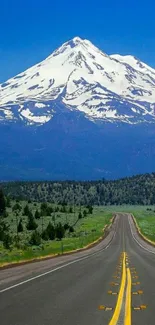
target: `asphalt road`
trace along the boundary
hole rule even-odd
[[[124,325],[130,325],[129,321],[125,320],[126,306],[126,295],[131,294],[131,325],[155,325],[155,249],[140,239],[130,216],[121,214],[116,219],[111,232],[103,242],[88,251],[78,253],[68,256],[64,256],[50,260],[0,271],[0,324],[5,325],[105,325],[111,324]],[[127,291],[128,283],[126,279],[126,282],[118,321],[112,323],[112,319],[119,301],[119,294],[122,284],[123,273],[122,268],[123,263],[125,263],[125,267],[130,269],[132,281],[131,293]],[[123,262],[123,252],[127,252],[125,262]]]

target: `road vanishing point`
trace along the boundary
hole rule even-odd
[[[48,260],[20,266],[8,269],[2,269],[0,272],[0,324],[3,325],[132,325],[155,325],[155,248],[145,241],[139,236],[131,215],[121,213],[116,215],[115,220],[109,233],[105,239],[97,245],[86,251],[82,251],[71,255],[61,256]]]

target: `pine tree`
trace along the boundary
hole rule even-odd
[[[59,223],[56,227],[56,239],[57,237],[60,241],[64,236],[65,232],[65,230],[61,223]]]
[[[22,220],[21,218],[18,224],[17,231],[18,232],[20,232],[18,233],[23,232],[23,227]]]
[[[73,213],[73,208],[71,206],[69,209],[69,213]]]
[[[55,229],[53,225],[51,223],[50,221],[46,229],[47,232],[50,240],[54,240],[55,238]]]
[[[18,203],[14,203],[16,204],[12,207],[12,211],[21,211],[21,209],[22,209],[20,204]]]
[[[27,230],[36,230],[38,226],[37,223],[36,223],[32,213],[30,212],[29,211],[28,222],[26,228],[27,226]]]
[[[4,195],[2,189],[0,189],[0,215],[4,215],[3,214],[5,211],[6,207],[6,203]]]
[[[23,213],[25,216],[28,216],[30,211],[29,208],[29,206],[27,204],[24,208]]]
[[[36,230],[32,233],[30,240],[30,244],[33,245],[39,246],[41,243],[41,237],[40,233]]]
[[[7,232],[4,236],[3,241],[3,245],[5,249],[10,249],[13,241],[11,235],[8,233]]]
[[[43,230],[42,234],[42,238],[43,240],[48,241],[49,239],[49,235],[46,228],[45,230]]]
[[[80,212],[79,211],[78,219],[81,219],[82,217],[82,213]]]
[[[53,225],[51,223],[50,221],[46,228],[42,233],[42,238],[45,240],[50,240],[48,239],[53,240],[55,239],[55,229]]]
[[[7,207],[11,207],[11,200],[9,196],[7,196],[6,199],[6,205]]]
[[[48,208],[50,209],[49,210],[49,211],[51,215],[54,211],[52,206]]]
[[[55,219],[55,213],[52,217],[52,220],[54,223],[55,226],[56,217]]]
[[[5,210],[3,214],[3,218],[7,218],[9,215],[7,211]]]
[[[90,205],[87,206],[88,210],[88,213],[91,214],[93,213],[93,207]]]
[[[0,241],[3,241],[5,235],[9,230],[9,225],[6,224],[3,219],[1,220],[0,221]]]
[[[73,226],[70,226],[69,228],[69,232],[72,233],[74,232],[74,230]]]
[[[60,212],[65,213],[66,211],[66,206],[64,205],[63,204],[60,210]]]
[[[35,219],[40,219],[41,216],[38,210],[36,210],[35,213]]]
[[[46,216],[50,213],[49,212],[48,206],[46,202],[45,202],[41,204],[41,216]]]
[[[64,226],[65,231],[69,229],[69,227],[68,223],[65,223]]]

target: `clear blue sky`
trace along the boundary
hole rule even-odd
[[[89,0],[80,0],[76,1],[72,0],[67,1],[59,0],[55,1],[51,0],[2,0],[0,3],[0,82],[4,81],[47,57],[51,52],[67,40],[77,36],[88,39],[105,52],[109,54],[116,53],[134,55],[155,68],[155,2],[152,0],[148,1],[132,0],[128,1],[118,0],[97,0],[93,1]]]

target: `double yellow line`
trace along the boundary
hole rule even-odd
[[[129,268],[127,268],[127,282],[126,297],[125,312],[125,319],[124,324],[127,325],[131,325],[131,273]]]
[[[120,288],[116,305],[114,313],[110,322],[109,325],[117,325],[118,319],[119,321],[120,314],[122,307],[123,300],[125,299],[125,308],[124,325],[131,325],[131,276],[130,269],[128,268],[126,268],[126,256],[127,256],[125,252],[123,252],[123,257],[122,272],[122,276]],[[125,293],[125,288],[126,290],[126,296]],[[127,282],[127,287],[126,285]]]

